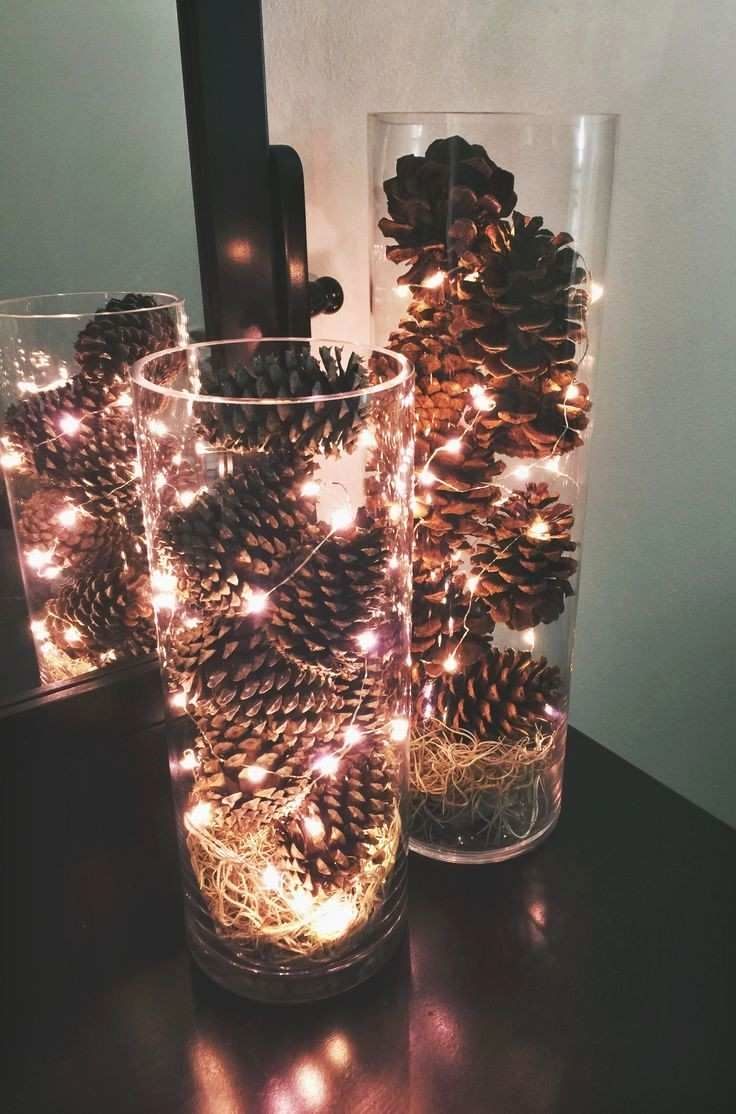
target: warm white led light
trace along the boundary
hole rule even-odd
[[[277,868],[272,864],[268,864],[261,873],[261,882],[265,890],[273,891],[278,890],[281,884],[281,874]]]
[[[548,703],[546,703],[543,709],[546,715],[550,718],[556,718],[559,714],[558,710]]]
[[[63,414],[59,420],[58,425],[61,432],[67,435],[72,436],[77,433],[81,424],[81,420],[70,414]]]
[[[332,754],[322,756],[315,761],[313,768],[315,772],[327,776],[331,776],[335,774],[339,768],[339,759]]]
[[[308,498],[316,497],[320,491],[320,484],[314,480],[308,480],[301,486],[301,494]]]
[[[523,642],[531,649],[533,649],[535,645],[535,635],[533,630],[530,629],[523,632],[521,636]]]
[[[168,611],[172,612],[176,609],[177,603],[177,599],[175,593],[171,592],[155,592],[152,596],[152,604],[155,611],[160,612]]]
[[[78,644],[81,640],[82,636],[80,631],[75,626],[67,626],[64,632],[64,638],[67,643],[71,645]]]
[[[311,839],[318,840],[322,839],[325,834],[324,826],[320,818],[316,816],[306,816],[303,821],[303,825],[305,832]]]
[[[389,569],[394,570],[398,568],[400,563],[398,557],[393,556],[388,560],[388,565]]]
[[[410,724],[408,719],[404,717],[394,718],[390,723],[390,738],[392,742],[399,743],[404,741],[408,736]]]
[[[182,621],[185,628],[191,630],[195,629],[199,626],[201,621],[197,617],[191,616],[185,616]]]
[[[550,528],[548,523],[542,518],[537,518],[532,523],[527,531],[527,535],[534,539],[545,540],[550,538]]]
[[[196,455],[204,455],[210,451],[209,446],[205,442],[201,440],[197,440],[194,447]]]
[[[165,436],[168,432],[168,426],[161,420],[157,418],[153,418],[149,420],[148,425],[149,432],[154,436]]]
[[[377,443],[374,432],[369,428],[364,428],[360,433],[358,439],[358,445],[362,447],[371,449],[376,447]]]
[[[180,691],[170,695],[170,704],[174,707],[184,709],[187,705],[187,693]]]
[[[392,523],[396,523],[401,519],[402,513],[402,509],[399,503],[394,502],[389,505],[388,512],[389,519]]]
[[[473,404],[476,409],[480,411],[487,411],[493,408],[495,404],[483,387],[476,383],[470,388],[469,393]]]
[[[443,666],[444,670],[449,673],[456,673],[459,667],[459,663],[456,654],[451,653],[444,659]]]
[[[259,590],[253,591],[245,603],[244,610],[246,614],[260,614],[267,608],[269,598],[267,593]]]
[[[181,505],[186,508],[192,504],[196,497],[196,492],[192,490],[188,489],[178,493],[178,500]]]
[[[154,480],[154,487],[157,492],[161,491],[167,484],[166,475],[160,471],[156,473]]]
[[[175,467],[179,467],[182,463],[182,452],[177,452],[172,455],[171,461]]]
[[[23,458],[22,454],[16,451],[5,451],[0,456],[0,465],[4,470],[9,471],[15,470],[21,466],[23,462]]]
[[[52,559],[53,555],[52,551],[35,548],[26,553],[26,562],[31,569],[38,570],[49,564]]]
[[[365,630],[359,634],[356,638],[359,647],[362,652],[366,653],[375,648],[378,642],[378,636],[374,630]]]
[[[461,452],[462,448],[462,438],[451,438],[444,444],[444,451],[455,455]]]
[[[445,273],[441,270],[439,270],[425,280],[423,284],[426,288],[435,289],[439,288],[443,284],[445,277]]]
[[[567,388],[565,392],[565,401],[572,401],[580,395],[580,390],[577,384],[571,383]]]
[[[68,506],[63,509],[56,515],[56,519],[60,525],[66,528],[73,527],[76,522],[79,513],[76,507],[72,506]]]
[[[560,469],[560,462],[558,457],[552,457],[544,462],[543,467],[548,471],[552,473],[558,474]]]
[[[188,772],[195,770],[199,765],[199,760],[195,752],[191,749],[187,749],[183,753],[179,763],[180,768]]]
[[[199,801],[186,815],[186,819],[192,827],[199,828],[205,827],[212,822],[213,815],[213,811],[211,803],[207,801]]]
[[[57,565],[48,565],[40,571],[40,575],[45,579],[52,580],[58,577],[62,573],[62,568]]]
[[[420,485],[427,487],[431,486],[437,482],[437,476],[433,473],[428,468],[424,468],[418,478]]]
[[[30,624],[30,628],[33,635],[37,638],[43,640],[48,638],[48,631],[45,622],[42,620],[33,620]]]
[[[531,474],[531,468],[525,465],[521,465],[514,469],[512,474],[516,477],[520,479],[524,480],[528,479]]]
[[[268,775],[268,771],[265,767],[254,764],[246,768],[244,772],[245,776],[250,783],[256,786],[262,784],[266,779]]]
[[[299,889],[294,894],[290,902],[292,908],[296,914],[303,917],[311,910],[313,903],[312,895],[304,889]]]
[[[353,524],[354,518],[354,511],[349,507],[342,507],[334,511],[331,518],[331,525],[333,533],[346,529]]]
[[[152,587],[156,590],[167,592],[175,590],[177,585],[176,576],[171,573],[166,573],[156,569],[151,575],[151,581]]]
[[[125,391],[118,398],[116,402],[116,406],[123,408],[130,408],[132,405],[132,397],[129,392]]]
[[[475,592],[480,582],[480,577],[474,574],[469,576],[466,581],[466,588],[471,594]]]
[[[362,737],[362,732],[356,725],[352,724],[346,728],[343,736],[345,745],[349,747],[354,745],[359,742]]]
[[[590,303],[595,303],[603,297],[604,292],[604,288],[602,284],[594,280],[591,282],[590,299]]]
[[[411,288],[407,285],[402,285],[396,284],[393,288],[394,294],[399,297],[407,298],[411,296]]]
[[[355,917],[355,908],[352,902],[344,895],[336,894],[319,905],[315,910],[311,918],[311,927],[317,937],[322,940],[336,940],[344,935],[352,923]]]

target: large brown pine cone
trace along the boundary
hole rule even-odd
[[[481,414],[476,427],[476,436],[480,444],[485,445],[501,455],[537,459],[570,452],[583,444],[582,434],[588,425],[591,406],[587,384],[575,382],[568,375],[558,384],[551,380],[529,384],[513,380],[497,391],[489,391],[487,396],[495,401],[494,408]]]
[[[544,657],[534,660],[528,652],[495,649],[454,673],[447,673],[433,683],[434,714],[451,728],[473,732],[481,740],[492,740],[501,736],[515,741],[521,736],[533,734],[536,728],[555,721],[558,715],[556,704],[561,695],[561,679],[559,669],[548,664]],[[426,715],[426,695],[421,692],[417,699],[417,714]]]
[[[404,284],[421,284],[439,270],[452,267],[463,252],[473,247],[484,228],[512,212],[516,202],[513,175],[497,166],[482,146],[469,144],[458,135],[433,142],[423,156],[407,155],[397,159],[396,176],[384,183],[390,217],[379,220],[379,226],[384,235],[395,240],[398,246],[387,248],[387,258],[396,263],[408,263],[410,268],[398,281]]]
[[[308,346],[295,345],[287,350],[257,353],[249,364],[234,369],[212,365],[201,370],[201,393],[234,398],[284,399],[281,403],[260,405],[200,405],[197,410],[206,440],[215,447],[227,449],[274,449],[282,451],[291,446],[300,454],[328,453],[351,448],[362,424],[365,407],[363,398],[330,400],[330,396],[359,389],[368,384],[368,372],[354,352],[344,361],[342,348],[320,347],[320,360],[311,355]],[[319,402],[290,404],[288,399],[321,396]]]
[[[182,597],[197,606],[225,613],[239,609],[251,590],[272,588],[289,567],[295,567],[308,527],[315,519],[314,500],[301,494],[300,487],[307,474],[279,454],[252,452],[238,459],[239,472],[216,483],[211,490],[198,494],[190,505],[172,512],[161,529],[159,542],[163,555],[170,561]]]
[[[283,739],[302,746],[318,738],[329,742],[344,720],[344,702],[331,679],[323,671],[287,660],[276,647],[266,625],[260,625],[252,618],[239,619],[213,619],[190,631],[181,631],[166,656],[166,665],[188,697],[189,711],[210,748],[219,756],[227,757],[227,747],[217,751],[218,744],[227,744],[254,761]]]
[[[117,513],[127,516],[139,503],[139,487],[133,476],[136,451],[131,411],[121,398],[128,385],[128,369],[134,360],[179,342],[175,313],[169,308],[151,309],[156,302],[148,296],[131,294],[120,300],[113,299],[105,308],[117,311],[109,318],[100,312],[80,333],[75,346],[81,370],[62,386],[37,392],[7,408],[5,426],[11,448],[21,453],[25,469],[84,495],[95,515],[106,516]],[[168,374],[174,374],[178,362],[167,358]],[[80,422],[77,428],[65,432],[64,422]],[[139,313],[116,312],[135,308]]]
[[[501,493],[494,480],[504,469],[503,463],[494,459],[491,452],[479,446],[471,433],[466,433],[458,445],[451,452],[446,449],[447,437],[432,433],[427,437],[417,436],[416,443],[417,482],[415,496],[415,514],[421,524],[419,539],[422,545],[426,536],[435,541],[445,538],[453,552],[468,548],[471,538],[485,533],[484,525]]]
[[[519,630],[554,621],[563,611],[566,598],[574,593],[569,581],[577,567],[577,561],[568,555],[577,547],[570,537],[574,522],[572,508],[550,493],[547,484],[529,483],[523,491],[516,491],[497,507],[487,521],[487,534],[472,556],[473,573],[479,577],[477,592],[486,602],[494,621]]]
[[[384,755],[370,747],[351,749],[341,758],[336,772],[318,777],[313,783],[306,798],[295,813],[283,820],[284,856],[282,868],[295,872],[308,889],[322,887],[346,888],[365,860],[375,857],[380,836],[386,833],[394,815],[396,795],[388,762]]]
[[[112,299],[106,303],[80,333],[75,343],[76,358],[84,374],[90,378],[99,378],[121,391],[127,381],[127,371],[134,362],[146,355],[173,347],[180,343],[180,338],[175,311],[169,307],[159,306],[155,298],[148,295],[130,293],[119,299]]]
[[[538,378],[575,374],[578,358],[578,344],[585,341],[588,300],[586,267],[571,245],[572,238],[566,233],[555,235],[543,226],[542,217],[527,217],[515,211],[511,219],[489,224],[474,249],[463,256],[462,264],[450,278],[453,321],[450,330],[465,358],[482,365],[496,387],[514,376],[527,383]]]
[[[58,596],[47,605],[46,624],[52,641],[72,657],[83,657],[96,661],[113,651],[115,658],[144,656],[156,650],[156,640],[148,575],[142,568],[122,565],[80,577],[62,588]]]
[[[376,636],[375,652],[385,651],[390,634],[381,627],[387,610],[385,603],[386,561],[388,555],[385,532],[360,515],[349,535],[327,535],[327,527],[317,525],[305,534],[305,550],[315,550],[301,568],[273,595],[267,619],[278,646],[289,659],[335,672],[354,671],[362,667],[364,655],[359,638]]]
[[[58,490],[51,488],[39,488],[22,506],[18,522],[19,537],[24,550],[38,549],[53,553],[53,564],[78,571],[100,569],[119,563],[121,548],[126,538],[118,522],[95,517],[84,511],[74,510],[74,503]]]

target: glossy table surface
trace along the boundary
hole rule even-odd
[[[25,1114],[295,1114],[333,1111],[348,1114],[608,1114],[711,1114],[736,1110],[736,1064],[733,1049],[734,832],[590,741],[572,732],[562,820],[548,842],[526,858],[492,867],[459,867],[411,858],[411,929],[401,953],[373,981],[340,998],[310,1006],[266,1007],[230,997],[194,971],[183,945],[163,740],[158,730],[124,741],[111,724],[103,740],[81,743],[59,763],[29,740],[13,756],[15,898],[15,1041],[2,1109]]]

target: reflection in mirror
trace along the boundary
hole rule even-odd
[[[55,686],[154,654],[155,644],[128,377],[129,366],[141,356],[187,340],[183,302],[173,295],[102,292],[11,299],[0,303],[0,466],[4,476],[7,500],[2,518],[1,625],[2,636],[0,702],[11,701],[40,686]]]

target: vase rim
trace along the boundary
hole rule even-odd
[[[573,124],[582,120],[599,123],[619,120],[620,113],[582,113],[558,111],[550,112],[483,111],[463,110],[426,111],[418,110],[414,112],[369,112],[368,119],[388,124],[406,124],[424,119],[435,120],[445,119],[449,117],[484,118],[495,117],[509,119],[551,121]]]
[[[171,398],[200,404],[269,406],[282,405],[303,405],[342,400],[351,400],[381,394],[413,381],[414,368],[412,364],[403,354],[368,344],[361,344],[329,338],[269,336],[197,341],[148,354],[133,364],[130,373],[131,380],[138,387]],[[213,349],[233,345],[250,346],[264,343],[285,345],[304,344],[352,350],[362,358],[371,355],[382,355],[395,362],[399,369],[396,373],[384,381],[352,390],[337,393],[287,397],[261,397],[243,396],[233,397],[205,394],[155,383],[146,377],[145,370],[148,364],[165,357],[183,353],[193,353],[200,349]]]
[[[113,290],[94,290],[74,292],[58,292],[49,294],[29,295],[4,299],[0,300],[0,319],[38,320],[87,319],[91,316],[118,317],[135,314],[148,313],[163,309],[179,308],[184,306],[184,300],[181,296],[159,291],[134,291],[142,296],[159,299],[156,305],[148,307],[134,307],[116,310],[96,309],[64,309],[60,308],[65,300],[73,305],[83,299],[94,301],[107,302],[116,298],[124,299],[132,290],[121,291]],[[43,308],[43,303],[47,303],[49,308]]]

